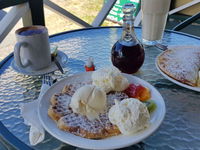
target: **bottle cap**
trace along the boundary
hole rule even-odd
[[[124,4],[122,10],[124,14],[133,14],[135,12],[136,8],[134,4],[130,3],[126,3],[125,6]]]
[[[90,56],[86,62],[85,66],[90,67],[92,67],[94,64],[92,56],[91,58]]]
[[[85,70],[88,71],[94,71],[95,70],[94,61],[93,63],[93,58],[91,57],[89,57],[85,65]]]
[[[130,3],[126,3],[123,7],[122,10],[124,15],[123,18],[124,20],[129,19],[134,19],[133,14],[136,10],[136,8],[134,4]]]

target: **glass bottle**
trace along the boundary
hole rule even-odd
[[[123,6],[123,14],[124,12],[123,21],[123,32],[121,37],[113,46],[111,52],[111,58],[113,65],[123,72],[131,74],[137,72],[142,65],[144,61],[145,55],[143,47],[137,39],[135,34],[134,31],[134,19],[133,14],[136,9],[134,5],[130,3],[128,3]]]

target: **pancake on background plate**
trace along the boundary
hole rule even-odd
[[[178,47],[173,47],[168,49],[158,56],[157,63],[159,67],[162,71],[163,72],[172,78],[180,82],[194,87],[199,86],[200,76],[199,78],[200,64],[200,47],[194,46],[176,46]]]

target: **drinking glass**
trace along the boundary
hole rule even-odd
[[[142,18],[142,40],[143,44],[148,45],[154,45],[158,43],[161,43],[162,38],[165,27],[171,0],[141,0]]]

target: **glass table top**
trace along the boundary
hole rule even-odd
[[[155,57],[162,52],[162,51],[154,47],[149,47],[145,49],[145,62],[141,69],[134,75],[150,83],[157,88],[165,100],[166,106],[166,115],[162,124],[158,130],[150,136],[141,142],[126,149],[134,148],[143,150],[156,149],[162,150],[163,149],[183,150],[194,149],[200,149],[200,93],[181,87],[165,79],[157,70],[155,66]],[[1,64],[0,73],[0,121],[4,124],[7,129],[23,142],[32,148],[40,150],[45,149],[57,150],[66,148],[67,149],[77,149],[74,147],[63,143],[56,139],[46,132],[45,140],[36,146],[30,146],[28,138],[29,132],[29,127],[23,123],[23,119],[20,113],[20,105],[37,99],[40,91],[42,76],[31,76],[19,74],[12,69],[10,65],[13,60],[13,55]],[[68,55],[69,59],[64,69],[65,73],[64,75],[57,71],[55,71],[54,77],[59,80],[63,78],[79,72],[84,72],[84,65],[87,59],[91,56],[94,58],[94,62],[97,69],[112,64],[110,58],[111,46],[119,39],[122,32],[122,29],[118,27],[108,27],[104,28],[92,28],[68,32],[55,35],[50,37],[50,41],[51,45],[57,45],[59,50]],[[198,38],[182,34],[176,32],[166,31],[164,35],[163,42],[166,45],[199,45],[200,41]],[[135,28],[135,31],[138,38],[141,39],[141,28]]]

